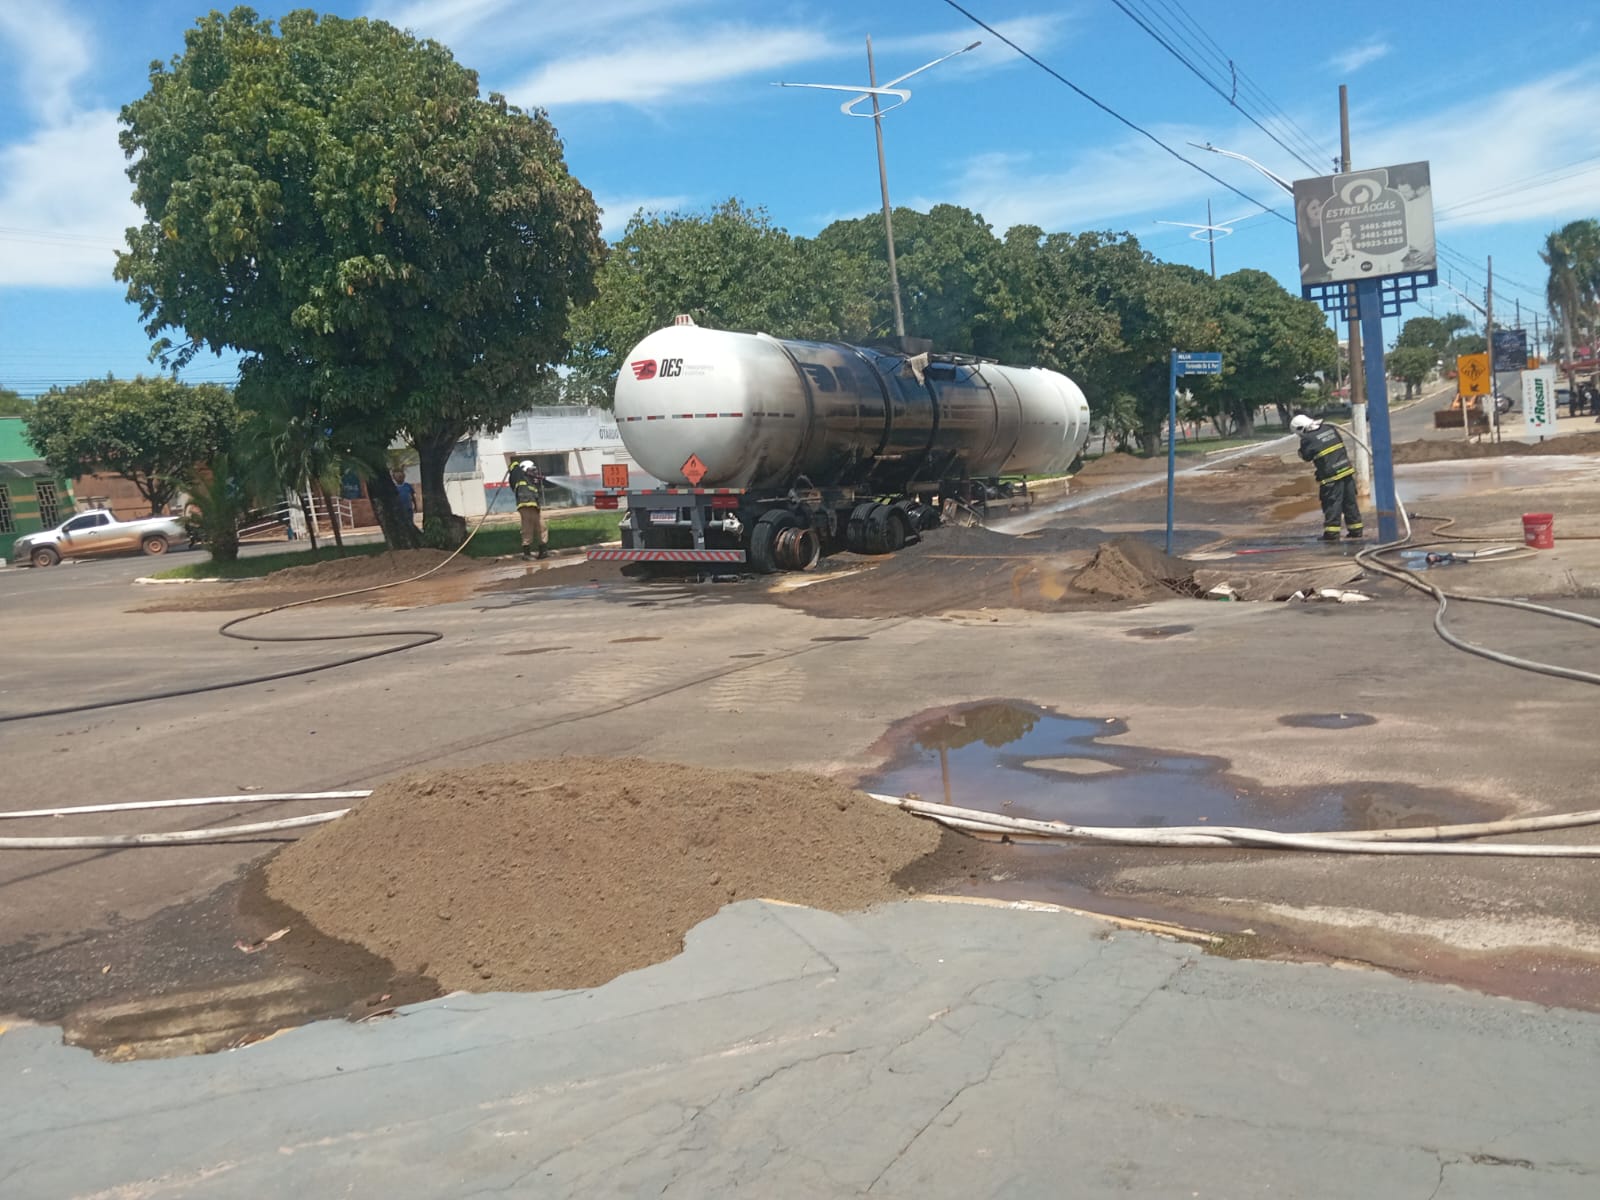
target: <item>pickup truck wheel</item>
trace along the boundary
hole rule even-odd
[[[36,567],[48,567],[56,565],[60,562],[61,557],[58,551],[51,547],[40,547],[32,551],[30,558],[32,565]]]
[[[169,547],[169,540],[165,535],[156,534],[145,537],[141,543],[141,548],[144,554],[151,556],[165,554]]]

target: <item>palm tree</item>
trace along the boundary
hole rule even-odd
[[[1550,270],[1547,286],[1547,300],[1551,309],[1562,321],[1569,368],[1574,358],[1574,329],[1581,335],[1587,323],[1592,342],[1596,303],[1600,296],[1600,221],[1591,218],[1572,222],[1548,235],[1540,256]]]

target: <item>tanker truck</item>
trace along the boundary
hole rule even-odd
[[[703,328],[684,317],[649,335],[626,357],[615,388],[615,416],[623,444],[634,462],[662,486],[630,488],[621,466],[609,469],[595,507],[624,510],[621,546],[590,549],[590,561],[727,566],[762,573],[810,569],[824,556],[843,550],[866,554],[891,554],[947,519],[981,520],[991,507],[1025,492],[1026,476],[1060,473],[1076,458],[1088,436],[1089,409],[1075,382],[1052,370],[1003,366],[970,357],[795,340]]]

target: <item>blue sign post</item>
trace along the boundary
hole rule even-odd
[[[1165,552],[1171,555],[1174,518],[1175,447],[1178,426],[1176,408],[1177,380],[1180,375],[1220,375],[1222,371],[1222,354],[1218,352],[1179,352],[1175,348],[1171,351],[1169,384],[1168,463]]]

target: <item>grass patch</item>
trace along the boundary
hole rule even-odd
[[[342,555],[334,544],[321,544],[315,551],[308,549],[241,558],[232,563],[220,564],[207,559],[170,568],[151,575],[158,580],[258,578],[287,567],[303,566],[341,557],[367,556],[387,552],[387,546],[379,541],[347,545]],[[552,517],[547,521],[550,549],[569,549],[617,539],[620,514],[616,512],[594,512]],[[503,522],[487,525],[473,537],[465,552],[469,557],[488,558],[521,553],[520,524]]]
[[[570,549],[618,539],[618,525],[623,513],[616,510],[547,517],[550,550]],[[521,549],[520,523],[504,523],[485,526],[469,543],[466,552],[469,556],[481,558],[518,554]]]

